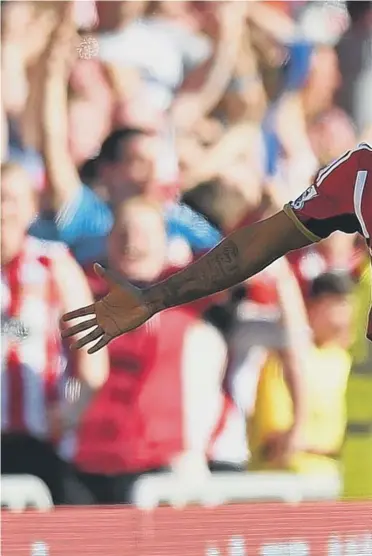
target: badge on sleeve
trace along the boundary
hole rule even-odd
[[[302,193],[300,197],[299,197],[294,201],[291,202],[290,205],[294,210],[300,210],[304,208],[305,203],[317,196],[318,194],[317,187],[316,189],[315,185],[312,185]]]

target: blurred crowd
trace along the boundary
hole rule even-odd
[[[340,234],[291,255],[237,288],[197,303],[164,312],[94,355],[72,350],[60,338],[60,316],[105,294],[105,285],[92,268],[97,261],[142,288],[193,262],[235,228],[271,215],[307,188],[316,172],[361,141],[372,141],[372,2],[262,1],[152,1],[2,2],[2,192],[1,237],[2,369],[1,376],[2,474],[36,474],[47,483],[56,504],[130,503],[134,482],[143,474],[172,470],[188,478],[211,472],[275,469],[306,473],[337,473],[346,424],[345,395],[350,369],[365,353],[363,324],[366,320],[370,282],[365,249],[358,237]]]

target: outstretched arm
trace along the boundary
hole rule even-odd
[[[290,251],[303,247],[328,236],[336,230],[352,233],[362,230],[354,209],[348,200],[353,198],[352,194],[345,197],[340,194],[340,183],[353,192],[353,182],[359,162],[359,151],[365,146],[345,154],[327,168],[319,172],[315,181],[298,199],[273,216],[250,226],[241,228],[229,236],[214,249],[191,266],[168,279],[146,290],[139,290],[115,278],[112,273],[101,268],[97,268],[97,273],[107,280],[111,291],[106,297],[92,305],[75,310],[65,315],[64,320],[67,321],[87,315],[95,315],[92,319],[73,326],[64,335],[70,336],[97,326],[94,330],[76,342],[75,347],[80,348],[90,342],[99,341],[87,351],[92,353],[102,348],[115,337],[134,329],[144,323],[153,315],[161,310],[191,302],[229,288],[248,279]]]
[[[250,226],[239,229],[224,240],[216,247],[192,265],[162,282],[148,289],[145,293],[145,299],[152,314],[164,309],[191,302],[229,288],[249,278],[262,270],[274,261],[292,250],[308,245],[312,242],[306,237],[301,232],[287,215],[282,211],[271,217]]]
[[[65,338],[93,328],[94,329],[74,343],[74,348],[79,349],[89,343],[97,341],[87,352],[94,353],[109,343],[112,339],[141,325],[155,314],[165,309],[185,304],[229,288],[249,278],[289,251],[308,245],[311,241],[297,228],[295,223],[282,211],[277,214],[252,226],[239,229],[194,264],[164,281],[146,290],[140,290],[114,276],[112,272],[96,265],[96,271],[109,285],[110,293],[101,300],[91,305],[78,309],[66,314],[62,320],[68,321],[85,316],[92,315],[90,319],[76,324],[62,333]]]

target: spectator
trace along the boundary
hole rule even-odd
[[[143,14],[144,8],[143,2],[136,11],[132,9],[129,2],[123,2],[108,10],[107,3],[98,3],[98,11],[104,11],[112,16],[115,11],[120,13],[119,17],[107,19],[104,24],[103,32],[99,38],[101,58],[107,62],[120,66],[135,67],[143,77],[143,81],[149,102],[154,103],[164,111],[171,107],[176,124],[188,128],[196,122],[199,117],[210,111],[218,101],[229,81],[238,51],[244,19],[245,1],[238,4],[213,2],[205,9],[193,4],[184,4],[172,9],[167,1],[149,5],[148,14]],[[179,18],[181,11],[185,17]],[[199,31],[204,31],[204,37]]]
[[[346,2],[351,17],[348,30],[346,8],[314,2],[38,2],[4,2],[2,24],[2,161],[12,160],[4,166],[5,182],[17,184],[3,190],[5,198],[22,192],[23,203],[15,218],[7,218],[9,202],[4,202],[4,244],[15,245],[17,223],[27,209],[30,185],[18,166],[22,166],[33,186],[38,212],[24,243],[42,251],[60,280],[62,260],[72,277],[77,270],[61,241],[87,272],[95,296],[104,294],[104,286],[91,269],[93,259],[112,266],[117,259],[116,271],[140,284],[171,274],[215,245],[224,235],[244,223],[260,220],[302,190],[318,169],[355,144],[358,136],[370,142],[372,126],[369,105],[371,59],[366,54],[371,43],[370,2]],[[172,312],[111,346],[110,378],[80,428],[77,450],[74,424],[83,410],[85,395],[76,406],[55,404],[44,420],[40,404],[38,428],[64,432],[59,454],[78,463],[79,478],[57,457],[45,432],[43,437],[53,462],[48,466],[53,484],[57,467],[71,495],[71,480],[76,486],[70,501],[129,500],[132,482],[145,469],[182,468],[188,478],[198,475],[191,460],[201,469],[240,469],[246,466],[245,418],[253,413],[259,380],[257,420],[269,413],[267,390],[273,388],[280,407],[285,396],[289,426],[293,404],[295,426],[265,442],[270,467],[304,469],[328,459],[309,454],[292,456],[301,446],[304,377],[308,377],[308,365],[323,369],[329,356],[347,372],[343,349],[313,345],[307,330],[298,334],[308,320],[296,299],[299,295],[292,274],[273,267],[233,291],[214,296]],[[354,236],[337,234],[287,257],[307,302],[314,280],[326,272],[345,271],[359,279],[361,255]],[[62,359],[56,367],[69,397],[79,392],[80,384],[69,379],[77,373],[89,375],[84,353],[81,362],[67,356],[57,340],[58,332],[53,320],[55,349]],[[153,423],[161,437],[161,409],[175,416],[165,448],[162,439],[150,454],[147,432]],[[147,418],[141,433],[135,433],[141,407],[129,406],[124,396],[131,391],[158,420]],[[161,344],[170,361],[182,361],[182,380],[150,352]],[[355,364],[365,367],[369,360],[357,329],[357,341],[352,352]],[[143,389],[137,393],[137,377],[130,372],[136,364],[158,372],[144,376]],[[369,283],[365,277],[357,290],[358,314],[363,315]],[[5,316],[3,330],[6,354],[8,336],[25,332]],[[13,343],[33,361],[39,352],[24,340]],[[147,450],[140,463],[131,461],[125,449],[133,439],[133,454]],[[179,349],[165,337],[168,325],[180,334]],[[275,386],[271,375],[276,371],[289,382],[289,389]],[[3,396],[8,393],[9,364],[4,364]],[[254,434],[250,435],[255,463],[261,463]],[[54,275],[35,260],[31,266],[54,280]],[[63,500],[62,486],[51,487],[57,502]],[[123,451],[119,453],[114,434],[123,435]],[[97,389],[105,369],[105,362],[97,371]],[[179,432],[179,422],[184,416],[188,431]],[[117,467],[112,478],[107,452]],[[5,454],[9,453],[9,434],[5,432]],[[25,401],[33,394],[35,382],[31,382]],[[7,286],[4,281],[3,305],[7,304]],[[166,256],[164,252],[164,219],[166,226]],[[120,419],[133,410],[133,419]],[[319,307],[317,300],[309,300],[309,306]],[[225,355],[229,365],[223,377]],[[171,386],[175,394],[164,399]],[[4,277],[10,265],[3,263]],[[97,360],[90,359],[94,373]],[[156,409],[156,396],[163,403]],[[159,203],[159,217],[153,203]]]
[[[165,195],[167,190],[158,178],[159,174],[159,164],[161,160],[164,144],[160,138],[139,129],[127,129],[115,130],[103,143],[98,162],[98,170],[101,182],[107,188],[112,205],[139,194],[144,194],[156,200],[163,201],[167,222],[167,230],[169,239],[179,238],[185,240],[188,246],[197,252],[201,250],[210,248],[216,244],[221,237],[217,230],[196,212],[191,210],[187,206],[176,204],[174,198],[167,199]]]
[[[89,491],[89,503],[128,503],[134,482],[143,473],[164,471],[191,459],[192,465],[205,466],[209,459],[214,468],[221,463],[241,464],[245,457],[244,428],[232,427],[232,420],[237,418],[230,403],[223,396],[220,389],[226,361],[226,346],[218,332],[210,325],[204,323],[186,308],[170,311],[136,331],[121,338],[110,347],[110,374],[105,386],[91,406],[77,435],[77,443],[74,459],[78,480]],[[166,259],[166,238],[163,218],[157,207],[145,200],[134,199],[118,207],[114,228],[109,238],[108,263],[115,272],[130,279],[132,283],[144,286],[154,281],[163,273]],[[91,273],[91,284],[96,296],[105,294],[105,284]],[[76,496],[80,491],[73,482],[70,486],[70,502],[75,503],[88,502]],[[197,471],[187,463],[187,474]],[[240,429],[242,445],[234,439],[239,438]],[[232,435],[232,444],[224,445]]]
[[[213,179],[199,184],[183,194],[182,202],[198,213],[202,215],[219,231],[224,234],[233,229],[246,213],[249,209],[247,201],[244,195],[238,188],[228,184],[221,179]],[[254,199],[252,204],[257,204],[257,199]]]
[[[313,53],[308,80],[302,92],[302,97],[307,127],[311,143],[320,165],[326,165],[336,159],[344,152],[353,148],[357,140],[353,122],[344,110],[335,106],[335,99],[342,82],[337,56],[333,48],[326,46],[318,46]]]
[[[27,235],[27,229],[35,213],[35,195],[29,178],[22,169],[13,164],[9,163],[2,166],[2,209],[1,232],[2,294],[2,415],[1,462],[2,472],[6,474],[33,474],[43,479],[49,488],[55,503],[60,504],[64,500],[61,480],[64,470],[62,463],[56,455],[53,442],[65,427],[76,426],[93,393],[101,387],[105,379],[107,368],[106,351],[91,358],[82,351],[73,359],[67,358],[60,339],[59,319],[67,309],[72,309],[83,300],[91,304],[92,299],[85,277],[76,263],[63,246],[38,240]],[[65,397],[68,377],[74,377],[80,388],[80,395],[73,401]]]
[[[347,276],[328,273],[315,279],[311,287],[309,306],[309,321],[313,335],[313,339],[308,338],[307,351],[303,351],[303,364],[302,371],[306,387],[305,410],[301,428],[290,451],[283,455],[278,455],[277,448],[285,437],[293,419],[293,412],[287,389],[283,380],[285,365],[275,354],[271,355],[266,363],[259,383],[256,406],[252,424],[252,435],[255,439],[254,457],[255,465],[262,469],[284,469],[302,473],[334,473],[339,471],[338,462],[346,425],[345,398],[347,382],[351,365],[351,361],[347,351],[351,338],[352,306],[351,301],[352,283]],[[305,318],[299,330],[303,331],[308,324]]]
[[[340,76],[336,54],[330,46],[318,45],[313,50],[311,57],[306,81],[297,94],[280,106],[287,126],[290,118],[299,118],[295,128],[303,131],[309,154],[313,152],[315,165],[313,167],[314,173],[321,165],[329,165],[346,149],[350,149],[355,145],[356,137],[351,121],[342,110],[335,108],[334,103],[334,97],[340,85]],[[292,263],[305,293],[309,283],[320,274],[329,270],[339,270],[352,271],[355,263],[354,236],[340,233],[336,233],[319,245],[313,245],[290,255],[289,259]],[[290,139],[293,143],[290,149],[295,148],[300,144],[298,137]],[[293,161],[300,166],[300,157],[295,154]],[[296,177],[293,183],[299,182]],[[300,104],[296,107],[298,100]]]
[[[287,370],[296,417],[296,428],[302,412],[301,380],[298,371],[299,366],[294,355],[297,345],[293,338],[296,321],[288,308],[291,292],[278,296],[274,269],[269,269],[243,285],[235,289],[226,301],[216,299],[215,304],[208,307],[205,315],[207,319],[220,329],[227,339],[229,350],[229,364],[225,384],[226,388],[239,408],[242,414],[249,417],[254,408],[256,389],[261,370],[269,349],[280,349],[283,357],[287,360]],[[269,191],[261,190],[257,198],[254,198],[254,190],[249,203],[239,189],[229,186],[218,180],[201,184],[183,196],[183,200],[214,223],[218,228],[227,232],[235,228],[244,220],[257,218],[273,210],[275,201]],[[283,323],[278,320],[281,312],[283,316]]]
[[[234,400],[250,420],[255,410],[257,388],[268,354],[273,351],[280,354],[293,410],[293,420],[292,425],[280,448],[283,458],[296,442],[302,424],[305,407],[305,394],[302,373],[303,358],[302,353],[302,343],[306,344],[307,330],[300,325],[305,311],[298,286],[287,262],[284,260],[272,266],[252,280],[248,281],[245,296],[236,307],[236,318],[228,337],[230,363],[227,375],[227,387]],[[250,434],[248,440],[250,444]]]
[[[347,1],[347,7],[350,18],[350,26],[340,40],[337,46],[337,51],[342,79],[342,85],[338,97],[338,103],[352,119],[359,135],[372,125],[372,112],[370,100],[372,93],[372,58],[371,54],[372,42],[372,3],[368,1]]]
[[[40,81],[39,59],[47,43],[51,31],[56,22],[58,11],[53,3],[44,4],[45,9],[40,9],[40,3],[28,2],[19,2],[15,4],[10,2],[2,4],[2,104],[4,112],[4,122],[7,126],[8,136],[7,155],[20,164],[39,182],[41,178],[42,164],[40,154],[37,150],[39,146],[39,127],[37,119],[40,94]]]
[[[358,272],[357,276],[358,282],[355,290],[355,294],[354,327],[353,325],[354,334],[353,343],[351,352],[353,356],[353,362],[355,366],[364,364],[371,367],[372,363],[372,351],[362,331],[362,326],[368,322],[368,308],[372,290],[372,282],[371,271],[367,254],[366,253],[358,266]]]
[[[112,225],[112,215],[109,205],[81,182],[68,150],[67,117],[67,81],[72,25],[70,12],[66,10],[64,20],[52,37],[46,67],[42,132],[44,157],[47,177],[49,205],[56,216],[52,220],[44,210],[32,228],[32,234],[44,239],[58,239],[69,245],[80,263],[101,258],[105,255],[106,239]],[[142,192],[154,197],[163,196],[163,189],[159,185],[159,163],[164,155],[162,139],[138,129],[121,129],[113,132],[103,143],[99,160],[99,180],[105,191],[110,205],[114,206],[122,200]],[[167,208],[170,236],[181,236],[196,249],[212,247],[220,238],[219,234],[203,220],[186,208],[173,205]],[[56,104],[55,99],[60,98],[60,103]]]
[[[163,110],[169,108],[175,92],[183,81],[184,65],[197,66],[210,56],[210,46],[207,40],[199,37],[194,33],[186,28],[183,21],[170,22],[164,17],[154,17],[153,9],[148,17],[144,14],[145,2],[138,2],[134,10],[130,2],[98,2],[97,7],[100,20],[99,50],[101,59],[113,66],[117,66],[116,72],[128,67],[134,68],[143,75],[148,100]]]
[[[81,184],[68,147],[68,122],[67,83],[70,67],[72,40],[74,29],[70,7],[68,3],[63,8],[61,25],[53,32],[44,61],[44,81],[41,114],[41,138],[46,177],[46,190],[41,198],[42,204],[39,216],[31,228],[32,235],[44,239],[65,242],[80,262],[90,258],[99,256],[105,245],[105,239],[112,226],[112,216],[108,207],[87,187]]]
[[[265,157],[263,137],[259,127],[248,123],[241,123],[230,127],[217,143],[204,150],[203,156],[196,166],[189,170],[187,184],[193,188],[197,183],[220,178],[229,183],[231,182],[243,192],[249,201],[252,195],[254,200],[260,193],[260,189],[264,177]]]
[[[115,131],[109,135],[103,143],[97,162],[97,168],[100,181],[109,190],[109,198],[114,205],[136,195],[153,193],[152,189],[158,185],[158,163],[161,153],[162,143],[159,137],[138,128],[122,128]]]

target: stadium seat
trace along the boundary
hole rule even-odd
[[[290,473],[283,473],[259,472],[257,473],[216,473],[201,483],[196,483],[170,473],[142,477],[136,482],[133,492],[133,502],[138,508],[149,509],[164,503],[176,506],[182,506],[191,502],[206,505],[217,505],[236,502],[259,501],[278,501],[294,503],[306,501],[325,500],[333,500],[338,499],[342,491],[342,484],[341,477],[337,475],[331,476],[303,476]]]
[[[37,477],[30,475],[1,475],[1,507],[6,508],[12,511],[21,511],[31,507],[39,510],[48,510],[53,507],[53,503],[50,491],[44,482]]]

